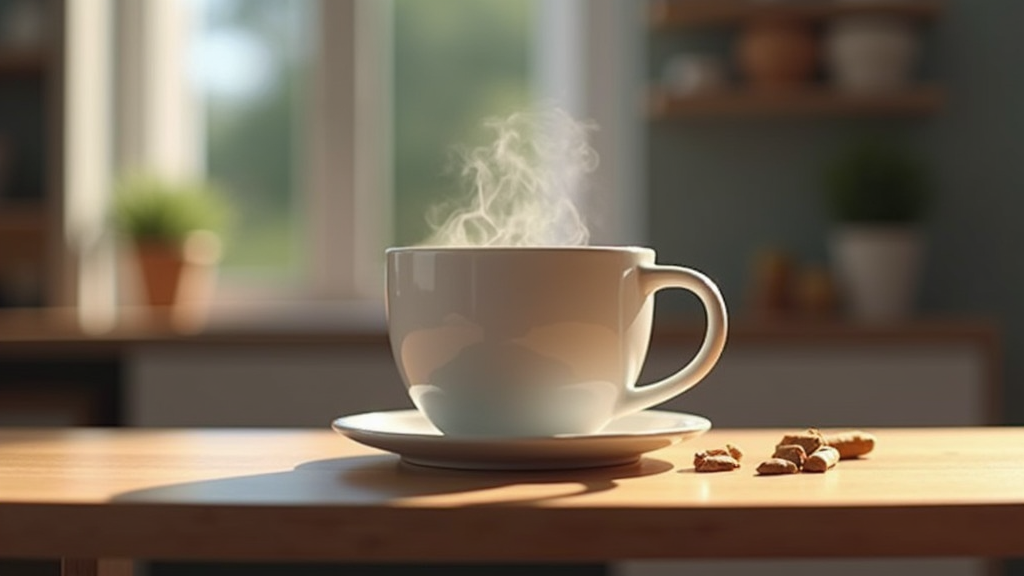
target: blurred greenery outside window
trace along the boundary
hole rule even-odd
[[[433,204],[465,189],[451,147],[479,145],[492,136],[482,130],[481,121],[487,117],[504,116],[530,107],[533,93],[531,63],[536,5],[532,0],[394,0],[394,66],[395,185],[393,210],[395,242],[401,246],[422,241],[429,232],[424,215]]]
[[[317,0],[188,0],[194,18],[190,75],[202,104],[202,162],[209,177],[224,187],[238,214],[227,238],[222,273],[225,283],[260,283],[283,287],[300,287],[312,267],[333,265],[329,262],[310,262],[308,244],[307,110],[316,36],[319,26]],[[463,190],[454,161],[453,146],[481,144],[487,136],[480,120],[528,108],[532,100],[531,68],[537,0],[392,0],[392,134],[393,190],[376,195],[384,203],[390,198],[390,223],[380,223],[381,235],[393,231],[380,245],[402,245],[420,242],[428,232],[425,215],[429,207]]]

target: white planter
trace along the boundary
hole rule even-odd
[[[863,93],[882,93],[900,90],[910,84],[920,50],[918,33],[911,21],[893,16],[869,15],[855,15],[835,19],[829,24],[825,37],[825,63],[834,84],[842,90]]]
[[[870,322],[891,322],[908,318],[913,313],[923,256],[923,237],[918,229],[906,226],[868,225],[847,225],[835,231],[831,239],[832,262],[839,286],[850,312],[855,320]]]

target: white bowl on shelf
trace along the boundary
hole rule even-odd
[[[833,83],[841,90],[862,93],[885,93],[899,91],[912,84],[914,71],[920,52],[920,41],[917,29],[910,20],[896,16],[864,14],[847,16],[835,19],[827,25],[824,44],[825,64]]]

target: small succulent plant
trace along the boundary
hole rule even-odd
[[[181,243],[191,233],[199,230],[221,233],[229,220],[230,209],[219,190],[211,184],[203,181],[176,181],[145,174],[135,174],[124,177],[118,184],[114,204],[114,219],[119,232],[136,242],[150,242]]]

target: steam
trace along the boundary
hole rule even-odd
[[[585,176],[598,166],[598,155],[588,142],[589,132],[596,128],[591,124],[576,121],[557,108],[537,112],[517,113],[506,118],[488,119],[484,125],[496,135],[490,144],[461,152],[463,164],[461,175],[471,186],[468,202],[437,206],[426,216],[433,232],[424,244],[450,246],[517,246],[586,245],[589,239],[589,231],[573,200],[581,189]]]

